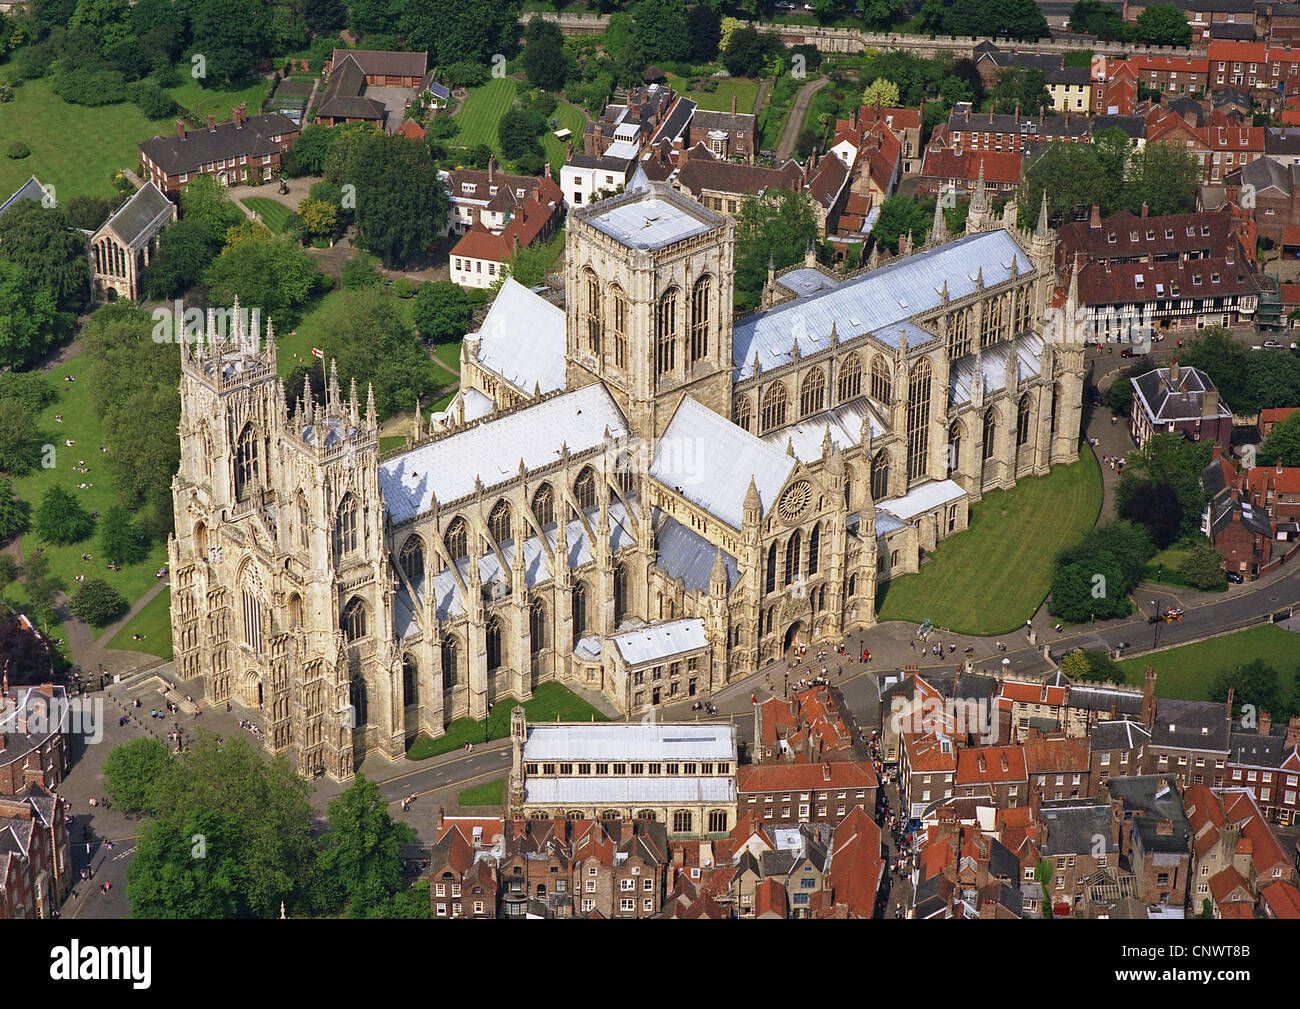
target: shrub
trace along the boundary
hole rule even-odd
[[[177,107],[175,101],[162,89],[152,84],[146,83],[136,85],[133,101],[147,117],[152,120],[162,119],[171,115]]]
[[[1214,548],[1206,544],[1197,544],[1179,566],[1178,573],[1187,584],[1195,588],[1206,590],[1221,589],[1227,587],[1226,574],[1223,567],[1223,558]]]
[[[154,75],[154,82],[157,87],[165,89],[177,87],[181,85],[182,79],[179,73],[173,68],[168,67],[159,69]]]
[[[343,289],[355,289],[378,286],[383,279],[374,259],[363,254],[358,254],[347,261],[342,268],[340,281]]]
[[[414,297],[417,290],[417,284],[412,278],[406,277],[400,277],[394,282],[393,289],[394,293],[400,298],[407,299]]]
[[[73,613],[83,621],[96,627],[103,627],[111,623],[128,610],[127,602],[116,589],[100,578],[88,578],[81,583],[73,594],[70,606]]]
[[[73,544],[88,538],[94,530],[95,520],[73,497],[69,492],[56,484],[47,490],[34,515],[34,526],[39,537],[47,543],[58,544]]]
[[[7,152],[7,156],[11,159],[17,160],[28,157],[31,152],[25,143],[21,141],[16,141],[9,146]]]

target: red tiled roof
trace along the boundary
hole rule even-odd
[[[1290,883],[1283,881],[1275,881],[1260,889],[1260,896],[1274,916],[1279,919],[1300,920],[1300,890]]]
[[[787,918],[787,892],[783,884],[775,877],[769,877],[758,884],[755,890],[754,901],[754,907],[755,915],[760,916],[771,912],[782,918]]]
[[[737,790],[742,793],[818,789],[861,789],[877,787],[878,782],[873,765],[868,761],[838,761],[816,764],[797,764],[771,763],[755,765],[743,765],[737,768]]]
[[[1026,781],[1027,775],[1025,752],[1021,746],[988,746],[958,750],[955,784],[991,784]]]
[[[976,182],[982,163],[986,182],[1001,185],[1015,185],[1021,183],[1023,160],[1021,153],[972,150],[964,150],[959,155],[956,148],[932,145],[925,152],[921,173],[925,177],[943,179],[959,179],[970,182]]]

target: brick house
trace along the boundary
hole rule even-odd
[[[1296,870],[1286,850],[1267,822],[1251,791],[1243,788],[1212,789],[1200,784],[1185,790],[1184,801],[1188,819],[1194,834],[1192,911],[1197,913],[1205,902],[1209,901],[1215,917],[1253,917],[1253,908],[1261,888],[1272,883],[1296,884]],[[1232,909],[1229,904],[1246,905]]]
[[[772,763],[740,766],[737,772],[738,808],[740,816],[751,815],[760,823],[790,825],[803,822],[832,820],[837,823],[853,808],[859,808],[874,816],[878,783],[873,765],[868,761],[837,761],[817,764],[802,763],[794,764]]]
[[[1286,725],[1273,725],[1269,712],[1260,712],[1256,729],[1248,730],[1235,726],[1230,738],[1230,751],[1226,767],[1225,786],[1249,789],[1270,821],[1285,825],[1300,825],[1300,715],[1293,715]]]
[[[1114,776],[1127,776],[1143,773],[1146,765],[1146,749],[1152,735],[1141,722],[1131,719],[1114,719],[1100,722],[1093,726],[1088,737],[1091,794],[1098,794],[1107,781]]]
[[[953,783],[953,795],[958,796],[988,796],[995,808],[1007,808],[1029,803],[1028,775],[1025,748],[1018,746],[982,746],[957,750],[957,765]]]
[[[279,169],[283,153],[287,152],[300,133],[300,127],[283,115],[275,112],[249,117],[243,106],[234,109],[232,121],[218,124],[210,114],[206,129],[187,129],[184,120],[177,120],[175,135],[167,137],[157,136],[140,143],[141,175],[166,193],[176,193],[192,178],[200,174],[211,175],[227,186],[267,179]]]
[[[1079,799],[1093,795],[1090,778],[1091,772],[1089,741],[1083,738],[1070,738],[1060,735],[1033,734],[1022,744],[1029,785],[1042,802]]]
[[[756,115],[737,112],[736,98],[733,94],[730,113],[710,111],[696,108],[690,120],[685,145],[689,148],[702,143],[718,158],[726,160],[738,160],[752,162],[756,151]]]
[[[1193,834],[1184,809],[1179,781],[1176,775],[1161,774],[1111,778],[1100,793],[1111,805],[1111,838],[1129,864],[1133,877],[1133,895],[1145,903],[1181,912],[1186,906],[1190,884]]]
[[[804,172],[797,162],[790,160],[777,169],[749,164],[738,164],[717,159],[701,143],[680,152],[676,174],[670,178],[674,188],[697,200],[706,207],[735,216],[746,200],[764,193],[782,191],[799,192],[804,186]]]
[[[449,253],[450,280],[464,287],[488,288],[508,271],[508,265],[521,248],[548,241],[558,228],[563,216],[563,201],[557,185],[545,179],[548,185],[535,189],[532,196],[513,206],[507,213],[507,222],[501,231],[494,232],[480,220],[474,223]]]
[[[1195,368],[1181,368],[1175,356],[1167,368],[1156,368],[1132,380],[1133,400],[1130,422],[1131,433],[1136,444],[1141,447],[1157,432],[1176,432],[1191,441],[1211,440],[1218,443],[1225,453],[1229,448],[1233,416],[1227,405],[1221,402],[1217,388],[1207,374]]]
[[[68,726],[68,702],[66,689],[58,685],[25,686],[8,689],[6,675],[4,692],[0,692],[0,795],[17,795],[36,782],[49,790],[57,788],[70,767],[66,734]]]
[[[67,823],[68,812],[62,798],[41,784],[34,782],[27,785],[17,794],[0,794],[0,920],[23,918],[49,918],[66,897],[71,885],[71,864]]]
[[[1095,913],[1089,903],[1086,886],[1088,880],[1095,872],[1118,868],[1119,862],[1119,843],[1112,830],[1110,802],[1099,799],[1068,799],[1042,802],[1037,818],[1042,825],[1041,856],[1052,864],[1053,874],[1047,893],[1055,906],[1066,905],[1069,913],[1081,913],[1090,917]]]
[[[754,743],[750,753],[751,763],[851,761],[862,755],[857,752],[852,731],[840,707],[836,692],[828,686],[815,686],[792,693],[789,699],[773,697],[754,705]]]

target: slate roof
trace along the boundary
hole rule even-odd
[[[1231,412],[1220,399],[1216,413],[1208,414],[1204,406],[1204,393],[1216,388],[1207,374],[1193,367],[1180,367],[1176,385],[1169,384],[1170,367],[1155,369],[1132,380],[1134,390],[1154,424],[1160,424],[1184,420],[1198,420],[1204,417],[1231,417]]]
[[[272,137],[298,133],[299,126],[282,114],[273,112],[246,118],[243,127],[236,127],[233,121],[216,124],[211,128],[190,129],[183,140],[174,135],[156,136],[139,144],[141,152],[170,176],[195,172],[207,163],[246,156],[252,158],[278,153],[281,148]]]
[[[383,121],[386,115],[386,108],[383,103],[363,96],[366,85],[366,72],[358,65],[353,53],[347,53],[340,62],[334,65],[330,75],[329,83],[316,112],[318,117]]]
[[[718,548],[688,527],[656,510],[654,517],[655,531],[656,564],[671,579],[682,578],[685,589],[693,591],[707,591]],[[739,576],[737,559],[724,551],[722,556],[728,577],[728,589],[734,587]]]
[[[700,109],[696,108],[691,122],[692,128],[736,132],[753,132],[756,127],[756,118],[753,114],[722,112]]]
[[[130,248],[142,245],[152,238],[165,223],[171,220],[175,211],[174,206],[153,182],[149,181],[140,189],[118,210],[110,217],[102,227],[111,229],[118,238]]]
[[[945,281],[951,300],[974,294],[980,275],[986,288],[1011,278],[1013,261],[1020,276],[1032,271],[1028,257],[1006,232],[1000,229],[962,237],[937,248],[925,250],[821,291],[737,320],[733,329],[733,359],[736,381],[753,376],[755,355],[764,371],[792,362],[796,336],[803,357],[830,347],[832,322],[841,343],[870,331],[889,346],[898,346],[900,329],[907,329],[909,346],[938,338],[908,322],[912,316],[941,306]]]
[[[1158,746],[1226,752],[1229,748],[1230,722],[1226,714],[1224,704],[1216,702],[1161,698],[1157,702],[1157,706],[1152,734],[1154,744]]]
[[[1092,727],[1088,740],[1090,752],[1118,750],[1130,751],[1150,741],[1150,734],[1141,723],[1127,719],[1118,718],[1097,723]]]
[[[1113,853],[1118,849],[1112,838],[1110,804],[1103,800],[1056,800],[1041,802],[1039,817],[1045,828],[1041,851],[1045,856],[1078,855],[1094,852],[1095,838],[1105,838],[1106,853]]]
[[[16,191],[0,205],[0,216],[21,201],[30,200],[42,203],[45,195],[45,189],[34,174]]]
[[[474,337],[478,340],[478,361],[513,384],[527,395],[555,392],[565,388],[565,312],[508,276]]]
[[[686,760],[736,762],[736,727],[730,723],[688,723],[537,723],[529,725],[524,750],[524,761],[581,760],[662,761]]]

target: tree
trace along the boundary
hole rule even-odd
[[[563,37],[556,23],[544,20],[535,14],[526,27],[522,61],[526,76],[533,85],[548,90],[560,90],[564,85],[569,72],[569,60],[564,45]]]
[[[114,203],[106,198],[83,195],[79,195],[71,199],[67,204],[66,211],[69,224],[76,228],[94,232],[105,222],[114,210]]]
[[[1101,619],[1126,615],[1132,610],[1128,595],[1141,579],[1147,561],[1156,550],[1150,535],[1144,527],[1124,520],[1100,525],[1084,536],[1077,544],[1062,551],[1056,558],[1048,605],[1048,612],[1074,622],[1082,622],[1094,616]]]
[[[761,33],[751,27],[743,27],[733,31],[722,53],[723,64],[729,74],[734,77],[754,77],[760,74],[768,58],[780,45],[779,39],[766,33]]]
[[[142,282],[147,299],[165,299],[178,297],[198,283],[220,248],[220,243],[210,236],[201,222],[182,219],[165,228],[159,236],[157,250],[143,273]]]
[[[1275,427],[1259,448],[1257,454],[1257,464],[1265,466],[1281,465],[1285,467],[1300,467],[1300,412],[1296,412]]]
[[[201,897],[213,880],[220,882],[226,915],[265,918],[278,917],[282,900],[290,907],[311,905],[311,894],[305,889],[314,863],[309,783],[290,768],[282,756],[266,761],[259,747],[243,736],[218,738],[201,732],[197,743],[161,770],[149,792],[149,805],[160,814],[145,832],[127,884],[133,914],[137,913],[137,895],[148,909],[166,913],[168,901],[191,891]],[[193,835],[205,836],[204,856],[195,858]],[[193,887],[158,890],[172,880],[188,881]],[[170,841],[166,845],[152,840],[154,825],[160,825],[159,838]],[[198,913],[186,903],[171,913]]]
[[[473,315],[473,308],[465,291],[458,285],[450,281],[436,281],[422,284],[416,296],[413,314],[413,321],[417,330],[423,339],[433,343],[442,343],[460,339],[468,331]]]
[[[1087,35],[1093,35],[1102,40],[1129,41],[1133,36],[1132,28],[1126,23],[1115,8],[1098,0],[1077,0],[1070,12],[1069,25],[1071,31]]]
[[[1027,40],[1036,40],[1049,34],[1047,23],[1038,5],[1032,0],[966,0],[948,6],[943,23],[945,32],[956,35],[997,38],[1013,38]]]
[[[1154,143],[1131,155],[1126,168],[1126,181],[1123,189],[1125,206],[1134,213],[1139,213],[1144,203],[1150,215],[1166,215],[1192,212],[1195,208],[1202,172],[1196,157],[1186,149],[1165,143]]]
[[[128,302],[101,307],[84,325],[80,335],[92,363],[87,385],[91,402],[103,428],[105,444],[111,449],[102,459],[117,484],[124,504],[146,503],[138,520],[153,537],[164,537],[172,531],[172,508],[171,481],[179,466],[179,442],[175,433],[180,423],[180,353],[176,345],[161,345],[152,341],[153,320],[148,312]]]
[[[910,196],[896,194],[885,201],[871,233],[872,237],[879,247],[887,248],[891,252],[897,252],[900,238],[905,233],[911,233],[914,241],[924,240],[926,229],[932,220]]]
[[[38,282],[19,264],[0,258],[0,366],[21,368],[29,366],[49,351],[67,330],[72,321],[69,315],[59,311],[54,296],[48,287]]]
[[[688,57],[692,62],[701,63],[711,62],[717,59],[719,52],[722,35],[722,20],[719,10],[707,4],[700,3],[688,8],[686,14],[686,24],[689,43]]]
[[[363,133],[346,150],[345,159],[341,167],[344,177],[355,184],[357,199],[355,214],[357,239],[362,248],[379,256],[387,267],[399,267],[413,257],[422,254],[435,239],[447,221],[449,201],[428,147],[423,143],[398,135]],[[345,133],[329,156],[332,161],[343,141],[349,137]]]
[[[24,476],[32,470],[39,460],[43,439],[36,425],[37,412],[33,412],[23,403],[18,400],[0,396],[0,471],[13,476]]]
[[[514,251],[506,265],[509,275],[525,287],[534,288],[544,283],[546,273],[552,261],[552,251],[549,245],[537,242],[527,246],[523,246]]]
[[[259,307],[263,319],[284,320],[286,314],[303,304],[316,287],[321,276],[312,257],[293,240],[276,235],[263,224],[250,221],[231,230],[227,244],[205,273],[205,280],[214,303],[231,306],[237,296],[247,308]]]
[[[34,528],[41,539],[50,544],[70,544],[79,542],[89,537],[94,530],[95,520],[61,485],[54,485],[48,488],[34,514]]]
[[[150,737],[139,737],[114,748],[105,759],[102,769],[107,790],[113,801],[126,813],[150,813],[154,811],[149,802],[149,791],[154,782],[164,773],[175,758],[163,743]]]
[[[867,0],[863,5],[863,21],[867,28],[877,30],[885,29],[892,25],[904,11],[906,7],[905,0]]]
[[[862,104],[870,106],[880,106],[888,108],[895,108],[899,106],[900,96],[898,86],[883,78],[877,78],[867,86],[862,95]]]
[[[633,8],[632,13],[636,26],[636,33],[646,58],[653,62],[678,62],[686,60],[690,51],[690,40],[687,27],[686,12],[683,0],[643,0]]]
[[[1233,693],[1233,715],[1240,715],[1245,704],[1253,705],[1256,717],[1265,712],[1274,713],[1284,709],[1287,700],[1280,691],[1278,671],[1260,659],[1219,670],[1212,681],[1208,693],[1210,701],[1226,704],[1230,688]]]
[[[1177,6],[1169,3],[1161,3],[1146,7],[1138,17],[1136,23],[1136,36],[1138,41],[1153,45],[1186,47],[1191,44],[1192,32],[1184,14]]]
[[[1018,107],[1022,115],[1038,115],[1051,106],[1051,98],[1047,90],[1047,80],[1042,71],[1036,68],[1013,67],[1003,71],[991,93],[994,101],[994,110],[1001,114],[1013,114]]]
[[[203,0],[192,8],[192,53],[201,55],[205,58],[207,79],[239,80],[251,75],[256,65],[268,52],[271,24],[267,6],[259,0]]]
[[[372,910],[386,906],[401,885],[402,877],[400,846],[414,839],[414,833],[408,825],[392,821],[387,811],[387,803],[375,784],[359,773],[355,782],[340,796],[328,803],[329,829],[321,839],[320,869],[341,884],[352,917],[362,917]]]
[[[411,48],[427,50],[436,56],[436,62],[444,65],[462,61],[471,61],[489,67],[497,54],[507,55],[515,51],[519,3],[514,0],[398,0],[399,10],[398,27]]]
[[[49,572],[49,562],[47,554],[42,551],[33,553],[26,558],[23,584],[28,600],[31,613],[44,628],[54,617],[54,602],[62,586],[60,580]]]
[[[1142,479],[1126,474],[1121,479],[1126,483],[1121,504],[1117,499],[1117,512],[1120,517],[1143,525],[1150,531],[1156,546],[1161,549],[1168,547],[1179,534],[1183,517],[1178,497],[1171,486],[1165,481],[1156,479]]]
[[[1018,192],[1018,209],[1021,220],[1036,220],[1043,193],[1047,192],[1049,217],[1054,221],[1069,220],[1077,208],[1097,204],[1104,216],[1118,209],[1117,191],[1123,176],[1112,176],[1102,163],[1096,144],[1053,142],[1045,146],[1041,155],[1025,169],[1025,178]]]
[[[1207,495],[1201,481],[1201,473],[1210,460],[1213,442],[1186,442],[1179,435],[1163,432],[1155,435],[1140,449],[1128,456],[1125,470],[1116,488],[1116,508],[1119,515],[1133,518],[1149,529],[1158,546],[1164,547],[1180,536],[1196,536]]]
[[[62,683],[62,676],[57,673],[54,650],[46,637],[33,634],[20,620],[18,614],[5,607],[0,609],[0,668],[7,669],[11,686],[32,685],[53,681]],[[35,616],[34,605],[32,611]]]
[[[342,267],[340,277],[340,286],[346,290],[379,287],[383,282],[383,274],[374,258],[362,252],[349,258]]]
[[[118,591],[101,578],[86,578],[74,591],[70,604],[70,609],[79,619],[95,627],[104,627],[114,622],[128,610],[128,604]]]
[[[498,137],[502,151],[507,158],[518,158],[527,152],[540,149],[537,138],[545,126],[545,122],[528,108],[512,108],[503,115],[498,126]]]
[[[118,504],[107,508],[99,521],[99,536],[100,550],[109,561],[122,565],[130,565],[142,562],[149,554],[149,540],[147,534],[132,519],[127,509]]]
[[[1227,584],[1222,555],[1207,543],[1200,543],[1194,546],[1179,566],[1178,573],[1187,584],[1202,590],[1223,589]]]
[[[330,238],[338,232],[340,220],[337,205],[308,197],[297,207],[304,231],[309,235],[317,238]]]
[[[224,919],[250,916],[246,895],[253,885],[243,857],[247,831],[236,816],[216,808],[188,810],[186,815],[151,822],[142,833],[135,856],[127,870],[126,890],[133,917],[143,919]]]
[[[341,0],[304,0],[302,12],[305,23],[312,32],[318,35],[333,34],[347,23],[347,9]]]
[[[182,189],[180,196],[180,218],[202,225],[205,235],[218,244],[224,243],[230,229],[245,222],[245,214],[230,200],[226,188],[214,176],[199,174]]]
[[[1062,671],[1073,680],[1091,682],[1109,682],[1123,684],[1126,680],[1122,669],[1104,650],[1076,649],[1062,658],[1060,665]]]
[[[341,379],[346,383],[354,378],[361,383],[369,382],[373,385],[376,404],[381,419],[411,407],[419,397],[433,393],[438,387],[433,364],[402,317],[394,299],[375,289],[343,291],[342,296],[328,303],[319,318],[320,345],[326,360],[336,361]]]
[[[30,505],[19,498],[8,475],[0,474],[0,544],[4,543],[25,531],[28,526],[30,518]],[[5,587],[0,581],[0,592]]]
[[[306,126],[288,153],[293,157],[291,166],[286,160],[286,174],[293,176],[306,175],[321,175],[328,155],[336,139],[346,127],[329,127],[317,124]]]
[[[1115,378],[1108,391],[1106,402],[1113,413],[1121,417],[1129,417],[1133,399],[1132,379],[1124,374]]]
[[[743,310],[757,306],[770,261],[780,270],[801,260],[809,244],[817,240],[817,226],[810,199],[805,193],[779,192],[745,200],[738,215],[736,233],[735,296],[736,306]]]

